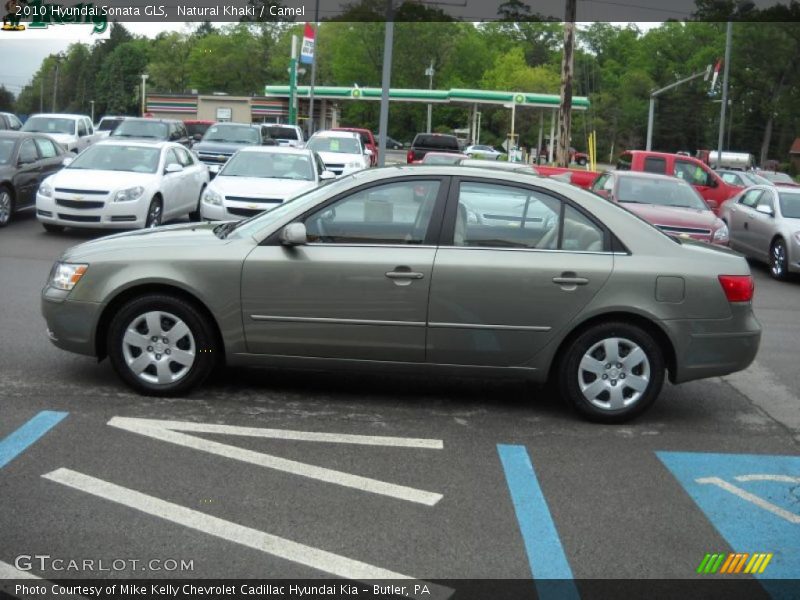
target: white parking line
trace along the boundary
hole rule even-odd
[[[194,432],[221,433],[230,433],[220,429],[232,426],[212,425],[167,421],[113,417],[107,425],[163,441],[267,468],[273,469],[329,483],[421,504],[432,506],[441,501],[442,494],[422,490],[287,459],[268,454],[240,448],[222,443],[199,438],[172,430],[176,426]],[[324,434],[305,432],[289,431],[285,433],[294,437],[278,439],[291,439],[309,441],[331,441],[319,439],[320,435],[334,436],[338,434]],[[232,427],[233,434],[255,436],[258,429]],[[442,444],[441,440],[418,440],[410,438],[414,444],[422,441],[440,443],[429,447],[441,449]],[[381,438],[376,436],[348,436],[344,438],[369,438],[375,446]],[[275,437],[269,434],[280,430],[262,430],[258,437]],[[385,445],[397,445],[402,438],[385,438],[393,442]],[[303,433],[314,437],[309,440],[304,440]],[[355,443],[341,440],[337,443]],[[365,439],[356,443],[366,443]]]
[[[42,579],[28,571],[21,570],[7,563],[0,561],[0,580],[13,579]]]
[[[41,476],[47,479],[84,492],[195,530],[339,577],[351,580],[368,582],[372,580],[391,579],[414,580],[409,576],[391,571],[231,522],[65,468],[61,468]],[[448,598],[454,593],[452,589],[425,582],[418,582],[434,592],[424,598]]]

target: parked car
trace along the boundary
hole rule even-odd
[[[704,200],[691,185],[677,178],[647,173],[606,171],[599,176],[592,187],[592,191],[606,199],[618,203],[669,235],[684,237],[720,245],[727,245],[729,240],[729,231],[725,223],[712,212]]]
[[[459,153],[428,152],[419,160],[414,162],[413,164],[442,165],[449,165],[460,164],[462,161],[470,158],[467,154]]]
[[[347,131],[358,134],[361,140],[362,147],[370,151],[370,166],[377,166],[378,162],[378,146],[371,130],[363,128],[342,127],[331,128],[331,131]]]
[[[410,164],[421,160],[428,152],[451,153],[463,154],[458,138],[454,135],[445,134],[427,133],[418,133],[413,140],[410,148],[407,153],[407,163]]]
[[[756,174],[768,180],[773,184],[778,186],[795,187],[800,187],[800,186],[792,177],[785,173],[775,171],[763,170],[759,170]]]
[[[6,112],[0,112],[0,130],[10,130],[17,131],[22,128],[22,123],[18,117],[12,113]]]
[[[236,220],[268,210],[294,197],[319,186],[322,182],[336,177],[334,173],[326,170],[322,160],[313,150],[274,146],[254,146],[243,148],[236,152],[202,194],[201,213],[203,220]]]
[[[133,118],[125,119],[110,135],[109,139],[116,139],[121,138],[160,141],[168,141],[178,143],[187,148],[191,148],[193,143],[183,122],[179,120],[171,119]]]
[[[752,309],[753,281],[746,259],[726,249],[667,236],[632,213],[569,185],[524,174],[456,166],[370,169],[340,178],[250,219],[237,222],[177,225],[148,232],[113,236],[72,247],[57,260],[41,296],[49,340],[62,349],[109,360],[121,379],[139,393],[161,396],[183,395],[200,385],[217,364],[307,368],[383,369],[472,376],[496,375],[542,381],[552,374],[563,396],[587,419],[617,423],[641,414],[656,400],[666,376],[674,383],[722,375],[746,368],[757,354],[761,330]],[[491,195],[508,218],[492,223],[469,223],[462,197]],[[549,230],[526,226],[525,210],[532,201],[544,203],[556,217]]]
[[[707,165],[699,159],[673,154],[639,150],[623,152],[616,165],[618,171],[641,171],[651,173],[668,175],[678,177],[694,186],[706,202],[711,210],[718,214],[720,205],[726,200],[737,194],[743,188],[739,186],[728,184]]]
[[[387,149],[400,150],[404,148],[404,144],[388,136],[386,138],[386,145]]]
[[[303,147],[304,143],[304,136],[300,127],[295,125],[281,124],[263,124],[260,126],[264,129],[266,136],[274,140],[280,146]]]
[[[132,117],[122,116],[105,116],[96,124],[95,129],[101,138],[107,137],[125,120]]]
[[[208,129],[200,141],[194,145],[193,150],[201,162],[209,168],[210,176],[214,177],[236,151],[244,147],[263,145],[271,141],[266,135],[266,131],[258,125],[243,123],[235,123],[226,122],[215,124]]]
[[[184,124],[187,130],[188,135],[195,141],[199,141],[210,127],[217,121],[209,120],[183,120]]]
[[[724,169],[717,169],[716,173],[727,183],[734,186],[747,187],[754,185],[770,185],[773,183],[753,171],[730,170]]]
[[[65,168],[43,181],[36,196],[37,218],[48,232],[60,232],[66,227],[111,228],[150,228],[159,226],[164,220],[189,214],[194,219],[199,218],[200,195],[208,181],[208,172],[184,146],[171,142],[157,142],[114,140],[113,137],[94,145],[66,164]]]
[[[38,114],[29,118],[22,127],[21,131],[36,133],[43,133],[49,136],[62,146],[67,151],[77,154],[100,139],[100,135],[94,131],[94,127],[89,117],[85,115],[53,113],[51,114]]]
[[[16,212],[34,209],[36,192],[41,182],[47,177],[61,168],[66,151],[51,138],[42,134],[12,131],[0,131],[0,227],[6,226]]]
[[[370,164],[369,156],[363,147],[359,135],[351,132],[339,131],[321,131],[312,135],[306,145],[307,148],[319,154],[323,161],[327,170],[331,171],[338,176],[368,168]]]
[[[463,152],[472,158],[478,158],[492,160],[497,160],[499,156],[506,154],[502,151],[498,151],[494,147],[487,145],[471,145],[466,147]]]
[[[724,204],[721,213],[730,228],[730,247],[745,255],[768,263],[772,277],[781,280],[788,278],[789,274],[800,272],[800,189],[765,185],[752,187],[744,191],[737,197]]]

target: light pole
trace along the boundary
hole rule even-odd
[[[95,102],[94,100],[90,100],[91,111],[90,116],[91,114],[91,120],[94,125],[95,120],[94,119],[94,112]]]
[[[291,55],[290,64],[290,89],[288,113],[288,121],[290,125],[296,125],[296,94],[297,72],[297,46],[298,40],[297,35],[292,35]]]
[[[391,68],[393,48],[393,39],[394,25],[393,14],[394,8],[393,4],[394,0],[387,0],[386,5],[386,17],[384,37],[382,76],[382,89],[380,105],[379,122],[378,168],[385,166],[386,144],[386,140],[388,127],[389,95],[391,76]]]
[[[652,148],[652,138],[654,122],[655,104],[656,97],[669,90],[679,86],[702,76],[706,81],[711,73],[711,65],[708,65],[706,69],[662,88],[651,92],[650,97],[646,143],[646,150],[650,151]]]
[[[52,105],[52,111],[50,112],[56,113],[57,92],[58,86],[59,64],[60,64],[58,59],[56,59],[55,67],[54,80],[53,92]]]
[[[723,148],[723,144],[728,91],[729,67],[732,42],[733,21],[730,18],[727,22],[725,55],[724,59],[721,106],[717,150],[717,164],[721,163],[721,157]]]
[[[148,74],[141,74],[142,81],[142,85],[141,108],[141,113],[143,117],[146,112],[146,82],[149,76]]]
[[[483,112],[479,111],[478,110],[477,115],[476,140],[475,138],[474,142],[476,145],[480,144],[481,121],[482,113]]]
[[[425,71],[425,75],[429,77],[429,90],[432,90],[432,85],[433,77],[435,72],[433,59],[431,59],[430,65]],[[432,103],[429,102],[427,108],[427,127],[426,132],[431,134],[432,122]]]
[[[316,69],[318,52],[319,36],[319,8],[320,0],[316,0],[315,5],[315,18],[314,53],[311,68],[311,79],[309,89],[309,117],[307,125],[307,137],[310,137],[316,129],[314,114],[314,88],[316,81]]]

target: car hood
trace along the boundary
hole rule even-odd
[[[66,168],[57,172],[50,180],[54,187],[82,190],[109,191],[131,187],[148,185],[154,181],[156,174],[152,173],[140,173],[116,171],[75,169]]]
[[[253,144],[222,142],[197,142],[192,148],[194,151],[212,154],[215,153],[227,153],[225,154],[233,153],[243,147],[255,145]]]
[[[714,229],[717,218],[711,210],[646,204],[627,203],[623,202],[619,204],[652,224],[665,225],[676,227],[702,228],[712,230]]]
[[[324,163],[345,164],[358,160],[362,160],[364,158],[359,154],[352,154],[337,152],[317,152]]]
[[[225,196],[235,196],[253,198],[287,198],[316,187],[316,183],[312,181],[300,180],[247,177],[234,177],[218,175],[209,186]]]
[[[227,243],[227,240],[218,238],[212,231],[219,223],[182,223],[157,228],[131,231],[103,237],[70,248],[63,254],[61,261],[75,262],[90,261],[98,256],[113,256],[123,252],[129,257],[131,251],[141,248],[163,248],[166,256],[172,248],[183,248],[195,246],[207,246],[212,243]]]

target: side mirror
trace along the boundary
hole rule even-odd
[[[291,223],[283,228],[280,234],[280,241],[282,245],[289,246],[305,245],[307,242],[307,233],[305,224],[297,222],[295,223]]]
[[[327,180],[334,179],[336,178],[336,174],[331,171],[327,170],[325,170],[319,175],[320,180]]]
[[[62,165],[65,167],[70,165],[74,160],[74,157],[65,157],[62,161]]]
[[[166,174],[177,173],[182,171],[183,170],[183,166],[177,163],[170,163],[165,167],[164,172]]]
[[[767,216],[771,216],[775,215],[773,209],[769,206],[764,204],[760,204],[756,207],[756,211],[762,214],[769,215]]]
[[[709,177],[708,184],[709,187],[714,188],[718,187],[719,183],[717,179],[712,177]]]
[[[364,154],[371,157],[373,155],[373,151],[370,149],[365,147]]]
[[[200,133],[197,133],[192,136],[192,137],[194,140],[199,142],[202,138],[204,136]]]

